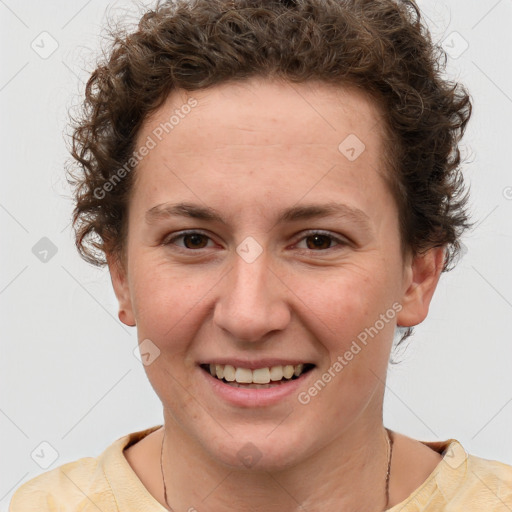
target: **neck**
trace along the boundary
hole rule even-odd
[[[214,459],[189,437],[166,415],[162,466],[164,473],[168,505],[174,510],[227,512],[235,509],[241,512],[255,511],[282,512],[301,510],[321,510],[325,512],[381,512],[387,507],[386,484],[389,457],[387,433],[381,422],[356,422],[341,433],[339,437],[294,465],[280,470],[250,469],[240,469],[225,465]]]

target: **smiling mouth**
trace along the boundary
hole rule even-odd
[[[278,386],[299,378],[313,369],[315,365],[307,363],[306,364],[288,365],[282,366],[282,365],[260,368],[252,370],[247,368],[235,367],[231,365],[211,364],[201,364],[200,367],[206,372],[218,380],[233,387],[239,387],[253,389],[263,389]]]

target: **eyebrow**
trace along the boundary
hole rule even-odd
[[[360,209],[340,203],[332,202],[320,204],[309,204],[298,206],[294,206],[281,211],[277,219],[276,223],[296,222],[302,220],[306,220],[329,217],[347,218],[357,224],[362,228],[371,231],[370,220],[369,216]],[[152,224],[158,221],[174,217],[182,217],[202,220],[212,222],[218,222],[227,226],[227,223],[215,209],[192,203],[182,202],[180,203],[162,203],[151,208],[146,212],[145,217],[147,223]]]

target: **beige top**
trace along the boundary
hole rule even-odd
[[[26,482],[15,492],[10,505],[9,512],[162,512],[166,511],[147,490],[129,464],[123,453],[124,449],[161,427],[157,426],[145,430],[132,433],[120,438],[108,447],[97,457],[85,457],[50,470]],[[500,462],[487,460],[468,454],[456,439],[444,441],[422,443],[440,453],[443,458],[425,482],[405,500],[391,508],[387,512],[432,512],[436,511],[457,512],[512,512],[512,466]]]

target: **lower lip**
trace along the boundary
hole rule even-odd
[[[225,401],[233,405],[240,407],[263,407],[275,404],[279,402],[290,395],[297,394],[298,389],[310,375],[314,369],[308,371],[297,378],[289,381],[284,380],[278,385],[268,388],[248,388],[234,387],[212,376],[202,368],[198,367],[200,373],[216,395]]]

